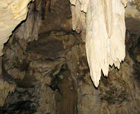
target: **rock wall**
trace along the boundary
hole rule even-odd
[[[140,25],[140,20],[139,22],[140,16],[140,1],[138,0],[132,0],[128,2],[126,9],[126,14],[125,12],[126,20],[125,18],[126,24],[127,30],[128,30],[135,34],[140,35],[139,29]]]
[[[4,1],[6,0],[1,0],[0,5],[0,11],[1,17],[0,15],[1,20],[0,27],[1,28],[0,31],[1,36],[0,39],[0,57],[3,53],[2,51],[4,43],[6,43],[9,38],[9,37],[12,33],[12,32],[19,23],[21,23],[21,21],[25,20],[27,15],[28,7],[27,9],[28,3],[32,0],[23,0],[25,1],[17,0],[10,0]]]
[[[25,20],[27,15],[28,9],[28,3],[32,0],[8,0],[4,1],[6,0],[1,0],[0,3],[0,56],[4,55],[3,54],[3,49],[4,45],[8,40],[10,36],[14,30],[17,25],[21,23],[21,21]],[[3,65],[2,61],[2,57],[0,57],[0,88],[1,86],[0,93],[0,106],[3,106],[4,104],[4,102],[6,98],[7,97],[9,92],[13,92],[15,87],[15,85],[14,83],[10,83],[5,81],[5,77],[4,79],[2,73],[3,72],[2,65]]]
[[[0,112],[2,114],[48,114],[46,113],[55,114],[116,114],[136,114],[140,113],[139,104],[140,106],[140,99],[139,94],[140,90],[139,77],[139,69],[140,65],[139,52],[139,44],[140,44],[138,36],[127,31],[126,34],[126,38],[125,42],[126,46],[126,57],[124,61],[120,66],[120,70],[114,67],[109,67],[109,77],[105,79],[102,75],[98,89],[94,87],[94,85],[91,79],[87,59],[86,57],[85,40],[83,37],[85,35],[84,31],[80,32],[79,34],[72,30],[71,21],[72,23],[72,16],[71,11],[70,4],[69,0],[63,0],[49,1],[45,2],[44,0],[40,1],[37,0],[34,4],[32,4],[26,21],[19,25],[4,48],[4,55],[2,59],[3,66],[2,68],[3,80],[5,80],[4,84],[7,85],[5,88],[0,89],[2,93],[0,94],[2,99],[1,103]],[[8,94],[9,87],[12,88]]]

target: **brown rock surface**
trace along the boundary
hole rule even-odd
[[[37,11],[41,14],[39,18],[35,16],[36,12],[32,9],[30,13],[35,17],[27,19],[27,23],[34,19],[35,26],[41,21],[42,25],[38,28],[39,32],[34,29],[38,35],[38,39],[35,41],[31,34],[31,42],[28,42],[27,33],[28,31],[33,34],[30,27],[34,27],[34,25],[26,24],[26,21],[14,32],[11,38],[4,48],[3,65],[2,69],[3,77],[3,81],[0,81],[0,114],[131,114],[139,114],[140,112],[139,105],[140,107],[140,75],[140,64],[139,60],[140,52],[140,41],[139,36],[133,34],[128,31],[126,33],[126,55],[125,61],[121,63],[120,70],[114,67],[110,68],[109,77],[107,78],[102,77],[100,82],[99,89],[95,88],[90,78],[89,70],[85,50],[85,46],[84,39],[82,39],[82,33],[78,34],[72,31],[71,21],[70,4],[68,0],[47,1],[45,10],[43,5],[41,9]],[[41,13],[43,9],[46,13]],[[35,6],[37,10],[39,6]],[[23,37],[25,33],[24,39]]]

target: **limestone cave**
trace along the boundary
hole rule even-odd
[[[140,0],[0,0],[0,114],[140,114]]]

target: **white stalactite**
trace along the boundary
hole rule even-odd
[[[22,20],[26,19],[27,12],[28,10],[27,6],[28,4],[31,0],[0,0],[0,57],[3,53],[2,51],[4,43],[6,43],[9,37],[12,33],[12,32],[15,28]]]
[[[114,64],[115,66],[119,68],[120,67],[120,63],[125,57],[125,9],[127,1],[128,0],[70,0],[71,4],[72,4],[71,8],[72,14],[72,23],[73,29],[77,31],[78,32],[82,30],[82,29],[86,29],[86,50],[88,63],[90,68],[90,72],[91,78],[93,81],[96,87],[98,87],[100,78],[101,76],[101,70],[103,71],[104,75],[104,76],[108,76],[109,66]],[[86,13],[85,18],[81,15],[84,11]],[[85,25],[84,27],[84,23],[85,21]]]

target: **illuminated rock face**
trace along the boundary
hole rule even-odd
[[[32,0],[1,0],[0,3],[0,57],[3,53],[2,51],[4,43],[6,43],[9,37],[12,33],[12,32],[15,28],[21,21],[26,19],[27,11],[28,11],[27,7],[28,3]]]
[[[124,61],[125,53],[125,20],[124,22],[125,16],[125,9],[127,2],[126,0],[85,0],[87,1],[81,0],[70,0],[71,4],[72,4],[71,8],[72,12],[72,21],[73,29],[78,32],[79,32],[85,29],[86,31],[86,48],[87,58],[90,69],[90,74],[95,86],[98,87],[100,78],[101,76],[101,70],[103,71],[104,75],[104,76],[108,76],[109,66],[114,64],[118,69],[120,67],[120,63],[123,59]]]

